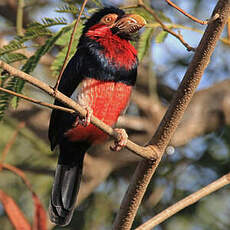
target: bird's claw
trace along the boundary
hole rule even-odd
[[[128,136],[125,130],[124,129],[120,129],[116,128],[115,130],[118,134],[118,138],[114,141],[114,145],[110,146],[110,149],[113,151],[119,151],[125,146],[126,146],[128,138]]]
[[[85,108],[87,112],[85,117],[82,121],[81,119],[81,125],[85,127],[86,127],[90,124],[91,118],[93,114],[93,110],[89,107],[87,107]]]
[[[79,124],[85,127],[86,127],[90,124],[91,118],[93,114],[93,110],[89,107],[84,107],[87,112],[86,111],[86,115],[85,118],[81,119],[80,118],[78,115],[76,118],[76,120],[73,125],[75,127],[77,127]]]

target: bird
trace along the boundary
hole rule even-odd
[[[81,180],[84,156],[86,152],[91,146],[102,142],[106,140],[108,136],[97,127],[90,123],[90,117],[93,115],[108,125],[113,126],[115,125],[120,114],[125,110],[129,103],[132,89],[136,82],[138,61],[137,52],[131,42],[137,39],[140,29],[145,26],[146,22],[144,18],[137,14],[126,14],[123,10],[110,6],[98,10],[85,22],[79,42],[75,53],[68,63],[64,71],[59,85],[58,90],[75,101],[86,109],[87,113],[85,119],[79,118],[78,114],[73,114],[58,110],[53,110],[51,114],[48,135],[50,142],[52,151],[56,150],[59,155],[53,183],[50,201],[48,210],[50,219],[54,224],[64,226],[69,224],[72,218],[79,189]],[[122,129],[116,129],[120,137],[111,148],[117,151],[121,149],[127,142],[127,137],[126,132]],[[64,106],[61,102],[55,100],[54,104]]]

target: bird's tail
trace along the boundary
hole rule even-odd
[[[49,214],[51,222],[55,224],[64,226],[68,224],[71,220],[73,214],[78,192],[79,190],[82,173],[84,154],[85,156],[85,150],[80,152],[78,151],[74,153],[62,153],[61,148],[60,150],[59,161],[56,170],[55,175],[50,202],[49,209]]]

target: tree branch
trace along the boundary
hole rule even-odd
[[[144,4],[143,0],[138,0],[138,5],[145,9],[148,12],[153,16],[155,20],[159,23],[163,30],[169,33],[175,37],[186,47],[188,51],[195,51],[195,48],[191,47],[183,38],[181,34],[175,32],[168,28],[160,19],[157,15],[154,10]]]
[[[20,129],[24,127],[25,126],[25,122],[20,122],[16,128],[16,129],[13,134],[12,136],[6,144],[2,152],[2,155],[0,161],[0,172],[2,169],[2,165],[4,162],[8,153],[10,150],[12,146],[15,142]]]
[[[160,157],[158,158],[156,162],[148,160],[143,160],[139,163],[123,200],[119,211],[116,217],[113,228],[115,230],[129,230],[131,227],[138,208],[152,176],[160,162],[166,147],[167,146],[187,107],[199,83],[204,71],[208,64],[212,53],[224,27],[228,18],[230,10],[230,0],[219,0],[212,15],[219,14],[219,18],[208,25],[206,30],[197,49],[185,75],[171,103],[155,134],[149,144],[149,146],[157,151]]]
[[[214,18],[212,18],[208,20],[203,21],[203,20],[198,19],[195,17],[189,14],[176,5],[176,4],[169,0],[165,0],[167,3],[177,10],[183,14],[187,17],[196,22],[202,25],[205,25],[212,21],[213,19],[216,20],[218,16],[215,16],[214,14]]]
[[[24,4],[24,0],[18,0],[17,13],[16,27],[17,31],[17,35],[22,36],[23,36],[23,12]]]
[[[72,109],[67,108],[60,106],[56,106],[58,105],[51,104],[37,100],[26,96],[15,92],[4,88],[0,87],[0,91],[7,93],[20,98],[33,103],[44,106],[45,107],[52,109],[60,110],[70,113],[76,113],[76,111]]]
[[[44,91],[48,94],[54,97],[63,103],[76,111],[80,116],[85,117],[86,115],[86,110],[84,109],[78,104],[70,98],[58,91],[56,91],[45,83],[35,78],[30,75],[23,72],[13,67],[2,61],[0,61],[0,68],[4,69],[5,70],[10,74],[13,76],[18,77],[28,82],[38,88]],[[128,140],[126,147],[134,153],[144,158],[151,159],[156,159],[157,157],[156,152],[154,152],[151,148],[145,147],[140,146],[132,142],[133,141]],[[91,121],[92,125],[93,124],[109,135],[115,138],[115,140],[118,136],[118,134],[113,129],[113,128],[107,125],[94,116],[92,116]]]
[[[175,214],[181,210],[198,201],[202,198],[220,189],[226,185],[230,184],[230,172],[222,177],[206,186],[181,200],[173,205],[164,210],[146,222],[135,229],[136,230],[150,230],[167,219]]]

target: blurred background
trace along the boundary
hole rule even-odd
[[[184,116],[156,173],[152,179],[134,222],[133,229],[164,209],[222,176],[230,171],[230,41],[229,32],[226,27],[211,59],[196,93]],[[120,7],[132,12],[137,12],[145,17],[148,24],[142,32],[139,42],[134,44],[137,49],[140,62],[137,83],[129,107],[125,116],[120,117],[117,126],[124,127],[127,131],[131,140],[143,145],[151,138],[166,110],[193,56],[193,52],[188,52],[178,39],[169,34],[165,33],[151,15],[141,8],[131,7],[138,3],[134,0],[122,1],[118,0],[110,1],[89,0],[76,34],[71,56],[75,51],[83,22],[99,7],[111,5]],[[23,17],[21,31],[18,22],[18,1],[12,0],[0,0],[0,59],[44,81],[53,86],[61,66],[63,62],[71,32],[72,23],[79,11],[82,1],[72,0],[24,0]],[[20,100],[17,109],[13,109],[17,103],[16,99],[0,93],[0,115],[2,119],[0,123],[0,144],[1,162],[13,165],[23,171],[34,190],[47,210],[52,185],[54,170],[56,166],[57,155],[50,151],[47,135],[50,113],[49,109]],[[78,200],[78,205],[71,224],[65,228],[55,227],[48,222],[48,229],[90,230],[110,230],[120,203],[140,158],[128,151],[114,152],[109,151],[110,142],[90,149],[85,159],[84,172]],[[185,209],[158,226],[155,230],[225,230],[230,229],[230,188],[227,186]],[[168,27],[182,34],[185,41],[192,47],[197,46],[206,27],[193,22],[161,0],[146,0],[145,4],[152,8]],[[0,189],[12,197],[31,223],[34,215],[34,207],[31,193],[22,182],[18,176],[9,171],[0,169]],[[217,2],[213,0],[207,1],[203,0],[185,1],[174,0],[182,9],[202,20],[209,18]],[[28,96],[44,101],[52,103],[53,99],[42,92],[29,85],[20,83],[21,87],[15,89]],[[2,205],[0,203],[0,225],[2,230],[9,230],[14,229],[7,216]],[[29,65],[32,55],[38,56],[38,52],[61,31],[55,42],[47,51],[43,52],[38,62],[34,62],[34,66]],[[0,80],[1,86],[11,88],[9,76],[5,75]]]

